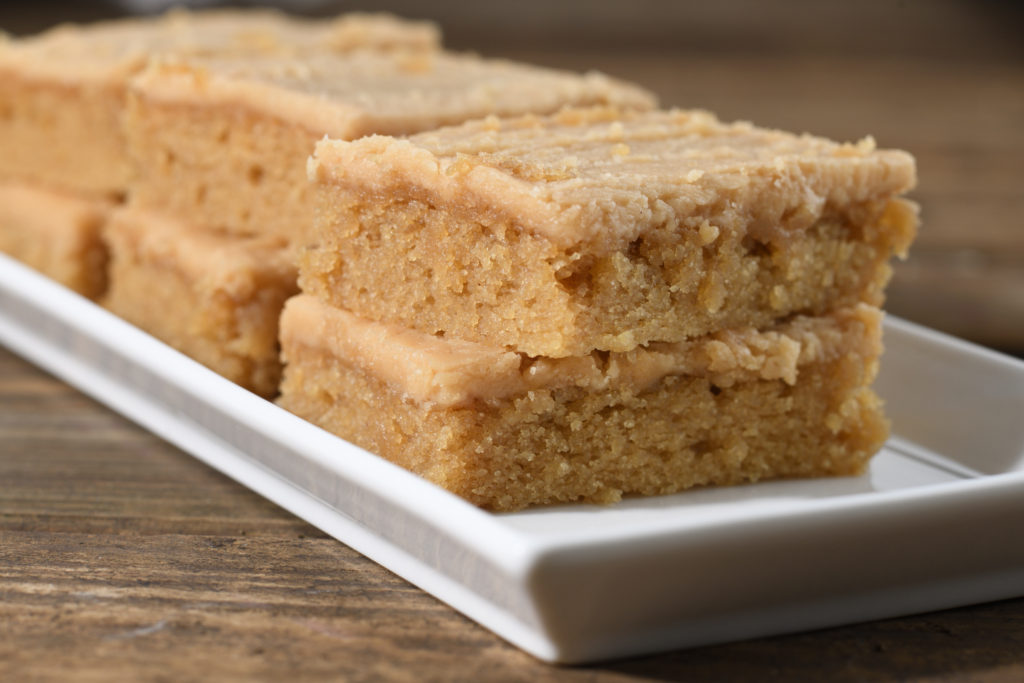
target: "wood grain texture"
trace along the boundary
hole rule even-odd
[[[220,680],[797,681],[1024,681],[1024,599],[789,636],[711,647],[582,668],[555,668],[538,662],[336,541],[0,349],[0,680],[165,681]],[[1024,353],[1024,48],[1019,36],[1023,11],[1017,3],[908,0],[826,4],[803,0],[765,5],[754,0],[690,3],[593,1],[494,3],[387,1],[376,7],[441,20],[452,46],[554,66],[601,70],[639,82],[659,93],[665,105],[708,108],[722,117],[846,139],[873,134],[881,145],[908,149],[918,157],[924,225],[909,262],[898,265],[889,304],[897,314],[983,342]],[[111,3],[44,2],[0,4],[0,27],[16,32],[38,30],[58,19],[95,18],[117,12]]]

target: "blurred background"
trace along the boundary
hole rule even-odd
[[[872,134],[880,146],[904,148],[918,157],[920,183],[913,196],[922,206],[923,228],[907,262],[898,264],[887,304],[892,313],[1008,352],[1024,354],[1024,3],[990,0],[861,0],[857,2],[718,0],[714,3],[659,0],[519,0],[507,3],[397,0],[354,2],[308,0],[267,4],[314,16],[347,11],[384,11],[439,22],[449,48],[579,70],[597,69],[641,84],[658,93],[665,106],[709,108],[725,120],[744,119],[763,125],[850,141]],[[15,35],[35,32],[61,21],[86,21],[166,8],[161,0],[53,2],[0,3],[0,28]]]

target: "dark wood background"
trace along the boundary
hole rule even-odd
[[[1024,681],[1024,599],[810,633],[680,652],[584,668],[560,669],[539,663],[373,563],[0,349],[0,680],[388,679],[393,680],[657,680]],[[1024,353],[1024,40],[1024,6],[1013,2],[890,1],[761,3],[752,0],[682,3],[655,0],[486,3],[402,0],[375,4],[333,3],[329,9],[387,9],[442,22],[449,46],[554,66],[600,70],[640,82],[660,94],[665,105],[708,108],[724,117],[849,140],[873,133],[881,146],[906,148],[918,157],[924,225],[910,260],[898,266],[888,307],[897,314],[1003,350]],[[115,4],[82,2],[0,3],[0,27],[13,33],[32,32],[59,21],[118,15]]]

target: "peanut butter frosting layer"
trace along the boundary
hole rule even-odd
[[[608,109],[566,110],[547,117],[528,116],[506,120],[493,117],[403,139],[376,136],[355,141],[325,140],[319,143],[309,169],[313,179],[380,193],[413,191],[427,196],[431,202],[458,210],[502,212],[523,228],[545,236],[564,248],[582,244],[598,251],[620,249],[651,229],[679,225],[713,235],[722,230],[741,230],[764,242],[784,242],[788,234],[808,227],[829,210],[888,198],[911,189],[916,183],[915,160],[904,151],[878,150],[870,137],[853,144],[755,127],[748,122],[724,123],[705,111],[619,111]]]
[[[323,351],[382,380],[408,399],[444,407],[460,407],[480,401],[498,400],[536,390],[575,386],[594,392],[625,388],[641,392],[669,375],[703,376],[722,387],[745,381],[781,380],[792,386],[797,381],[800,367],[834,359],[850,352],[873,358],[881,353],[881,310],[862,304],[819,317],[798,316],[763,332],[750,328],[723,331],[687,342],[656,344],[626,352],[559,358],[534,358],[474,342],[436,337],[399,326],[368,321],[305,294],[288,300],[281,321],[282,347],[287,351],[304,347]]]
[[[242,237],[220,233],[200,227],[194,227],[161,214],[130,207],[115,210],[107,230],[120,236],[119,242],[131,245],[139,262],[158,263],[181,274],[185,280],[204,290],[219,290],[239,298],[249,297],[267,283],[297,277],[284,240],[272,236]]]
[[[649,92],[595,72],[583,75],[500,60],[485,60],[476,56],[437,52],[406,52],[358,51],[346,54],[317,54],[294,58],[251,54],[244,59],[228,56],[162,60],[134,79],[133,90],[139,97],[182,104],[243,106],[336,138],[351,139],[370,134],[403,135],[495,114],[514,117],[529,112],[551,113],[567,106],[617,105],[626,108],[648,109],[657,103]]]
[[[20,73],[72,81],[86,79],[118,82],[139,70],[151,55],[166,54],[202,56],[220,54],[293,56],[319,52],[345,52],[362,49],[392,49],[433,50],[439,47],[440,35],[436,26],[428,22],[406,21],[383,14],[349,14],[326,20],[299,19],[271,10],[216,10],[192,12],[176,10],[157,18],[125,19],[81,25],[65,24],[30,38],[8,41],[0,46],[0,65],[15,66]]]

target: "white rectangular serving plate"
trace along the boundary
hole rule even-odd
[[[886,354],[878,384],[893,423],[893,436],[863,477],[777,482],[627,500],[613,506],[571,505],[501,515],[485,512],[380,458],[343,441],[236,386],[77,295],[0,254],[0,343],[316,526],[447,603],[514,644],[544,660],[577,663],[817,628],[1024,595],[1024,363],[890,317],[886,324]]]

